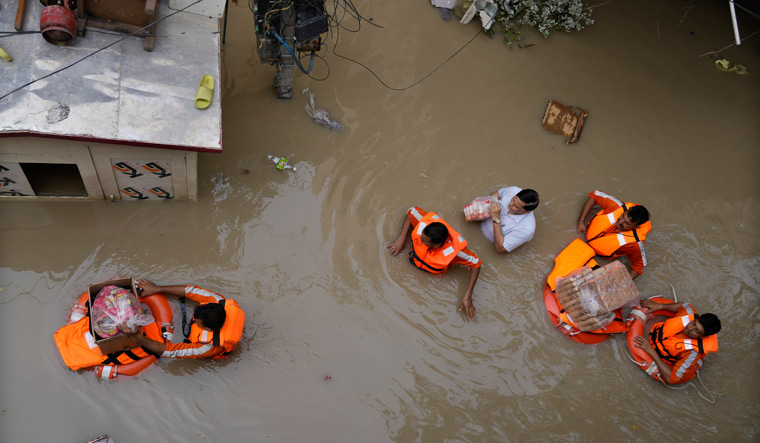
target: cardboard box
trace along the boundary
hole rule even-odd
[[[135,339],[126,335],[120,335],[108,338],[102,338],[96,334],[92,327],[92,323],[90,323],[90,332],[95,339],[95,343],[103,354],[108,354],[119,351],[122,351],[138,347],[139,345]],[[134,279],[130,277],[111,280],[93,285],[89,285],[89,296],[90,306],[93,306],[94,300],[97,295],[102,288],[108,285],[114,285],[128,290],[137,297],[137,290],[135,284]]]

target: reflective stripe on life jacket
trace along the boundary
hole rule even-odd
[[[644,242],[646,235],[651,229],[651,224],[649,220],[632,230],[621,232],[617,232],[610,228],[614,226],[619,218],[627,209],[636,205],[627,201],[620,207],[609,213],[605,214],[603,210],[598,212],[591,221],[587,229],[586,236],[589,245],[600,255],[604,257],[613,257],[618,249],[626,244],[635,243],[639,243],[642,259],[646,266],[646,257],[644,251]]]
[[[467,245],[467,241],[446,222],[434,212],[429,212],[421,219],[413,231],[411,235],[413,246],[413,250],[410,254],[410,262],[421,269],[434,274],[445,274],[450,264]],[[444,224],[448,230],[449,236],[446,240],[443,245],[437,248],[430,248],[422,243],[421,236],[424,229],[430,224],[436,222]]]
[[[217,359],[222,359],[229,355],[235,348],[242,338],[243,328],[245,320],[245,315],[243,311],[235,301],[230,299],[223,299],[218,302],[225,310],[226,315],[224,324],[218,333],[200,327],[193,323],[191,327],[188,339],[191,343],[210,343],[214,346],[223,346],[226,351],[222,354],[213,357]]]

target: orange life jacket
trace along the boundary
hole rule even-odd
[[[610,231],[606,232],[610,227],[614,226],[619,218],[627,209],[636,205],[627,201],[620,207],[609,213],[605,214],[603,210],[598,212],[591,221],[587,229],[586,236],[589,245],[601,256],[608,258],[615,256],[615,252],[621,247],[627,244],[634,243],[640,243],[643,245],[646,235],[651,229],[651,224],[649,220],[632,230],[621,232]]]
[[[54,339],[65,364],[73,370],[77,370],[98,365],[120,365],[132,363],[153,354],[141,347],[104,355],[96,345],[95,340],[90,331],[90,317],[88,315],[75,322],[62,327],[54,333]],[[164,342],[161,329],[157,323],[152,323],[142,328],[146,337],[158,341]]]
[[[582,266],[587,265],[592,268],[598,264],[592,259],[596,255],[593,249],[580,239],[576,238],[554,258],[555,266],[547,278],[547,283],[553,292],[555,290],[556,280],[558,278],[564,277]]]
[[[243,311],[235,301],[230,299],[223,299],[218,302],[225,310],[226,315],[224,324],[218,333],[200,327],[193,323],[191,327],[188,339],[191,343],[211,343],[215,346],[223,346],[226,351],[222,354],[214,356],[215,359],[222,359],[227,357],[235,348],[242,338],[243,328],[245,320],[245,315]],[[200,303],[202,305],[208,303]]]
[[[587,244],[580,239],[576,238],[555,257],[555,266],[547,278],[547,284],[553,292],[556,286],[556,279],[565,277],[574,271],[584,266],[594,269],[599,265],[593,258],[596,255],[594,250]],[[614,311],[616,315],[614,321],[604,328],[592,331],[585,331],[590,333],[611,334],[625,332],[626,326],[622,318],[622,310],[619,309]],[[558,317],[562,321],[580,331],[580,329],[566,313],[555,294],[555,299],[559,309]]]
[[[683,331],[686,325],[698,317],[694,314],[688,314],[682,316],[674,317],[654,325],[650,335],[650,340],[654,348],[660,357],[666,362],[672,365],[678,361],[680,353],[693,350],[705,355],[711,352],[716,352],[718,348],[717,334],[713,334],[709,336],[697,339],[689,338]]]
[[[435,274],[446,274],[449,265],[467,245],[467,241],[446,222],[434,212],[428,212],[419,222],[411,235],[414,250],[410,252],[410,262],[422,270]],[[430,248],[422,243],[421,235],[426,226],[436,222],[444,224],[448,230],[449,236],[446,240],[443,245],[437,248]]]

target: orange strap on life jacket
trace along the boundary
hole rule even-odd
[[[651,224],[649,220],[632,230],[621,232],[610,231],[610,228],[614,226],[619,218],[627,209],[636,205],[627,201],[620,207],[611,212],[605,214],[603,210],[598,212],[591,221],[587,229],[586,236],[589,245],[600,255],[604,257],[612,257],[619,248],[627,244],[634,243],[639,243],[643,244],[647,234],[651,229]]]
[[[410,252],[410,262],[422,270],[435,274],[446,274],[449,265],[467,245],[467,241],[445,221],[434,212],[429,212],[421,218],[411,235],[414,250]],[[421,236],[424,229],[430,224],[435,222],[444,224],[448,230],[449,236],[446,240],[443,245],[437,248],[430,248],[422,243]]]

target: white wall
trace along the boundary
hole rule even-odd
[[[88,197],[61,197],[5,196],[0,198],[17,200],[100,199],[109,199],[112,194],[115,200],[162,200],[168,198],[193,201],[197,199],[197,153],[192,151],[139,147],[36,137],[20,137],[16,138],[0,138],[0,164],[35,163],[65,163],[77,165],[87,192]],[[0,169],[0,180],[3,173],[19,173],[17,168],[9,167],[7,171]],[[9,186],[0,181],[0,192]]]

